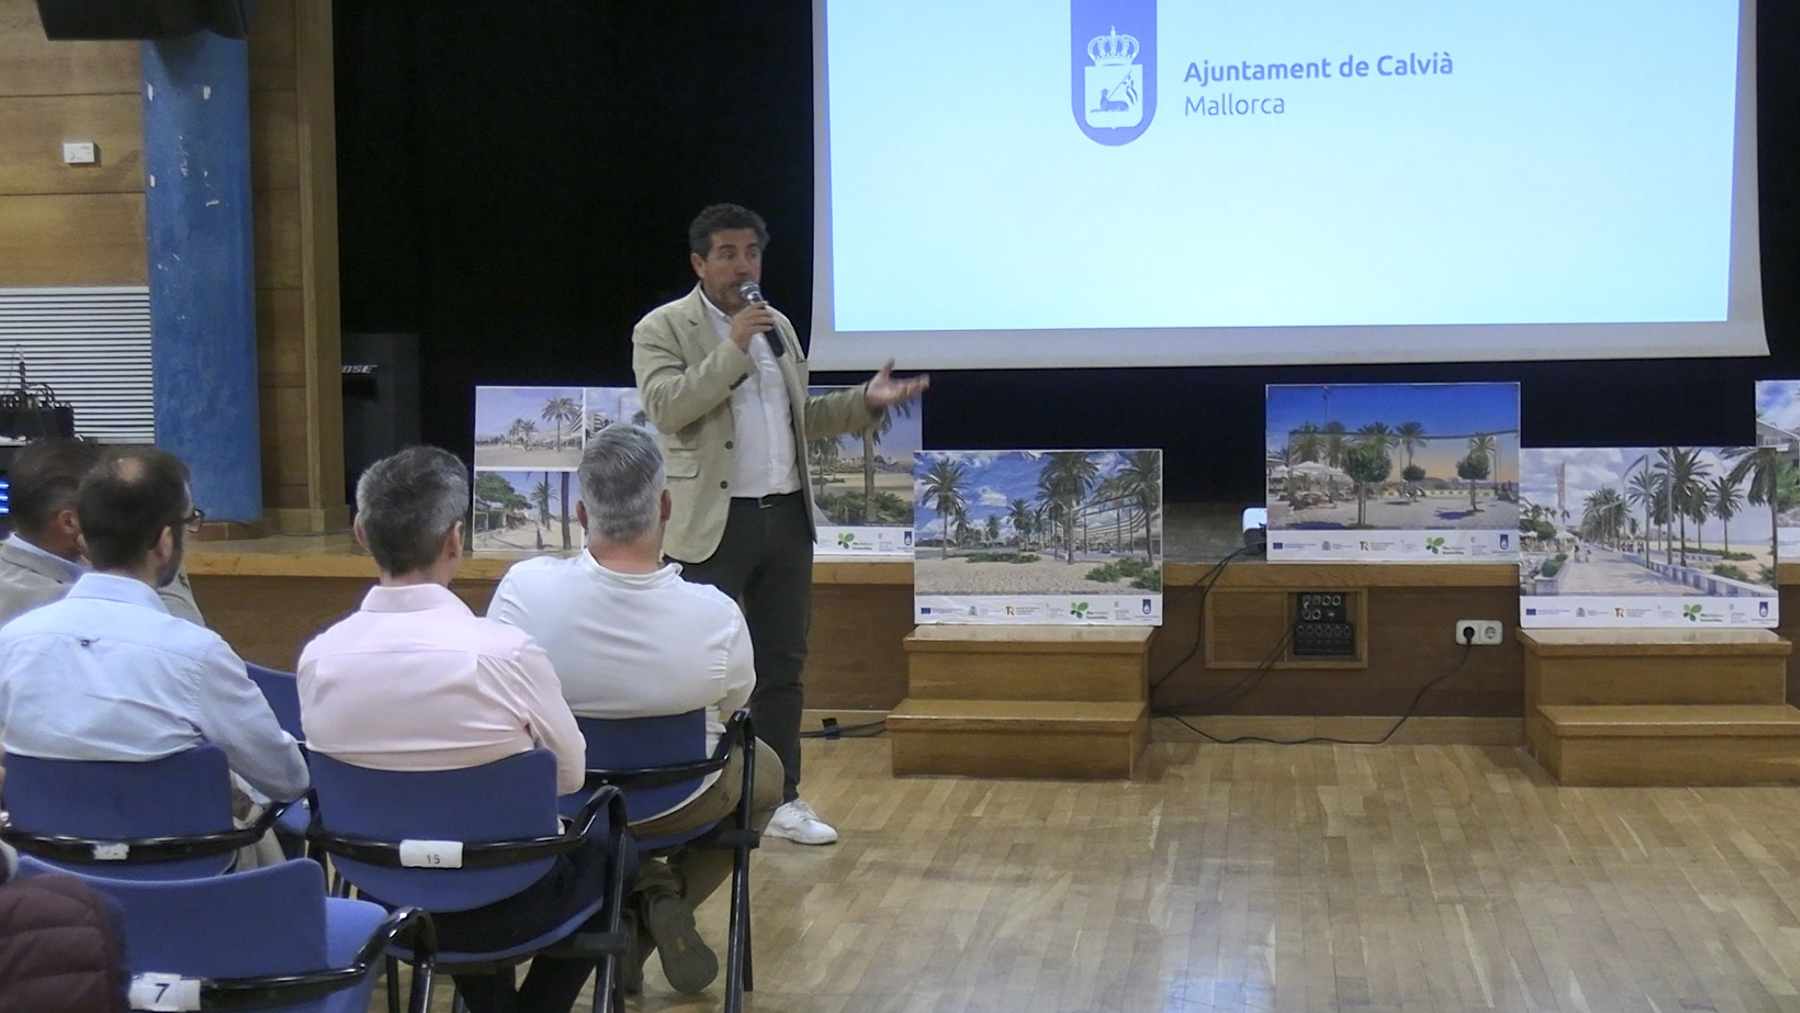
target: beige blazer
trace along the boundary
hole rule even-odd
[[[645,412],[657,428],[666,463],[673,509],[662,551],[675,560],[698,563],[712,557],[722,538],[729,505],[736,431],[729,401],[733,389],[753,368],[750,357],[729,340],[721,341],[707,319],[698,285],[686,296],[654,309],[639,322],[633,332],[633,367]],[[798,467],[810,525],[815,512],[806,451],[807,439],[861,432],[878,421],[866,406],[863,386],[822,396],[807,395],[809,368],[791,321],[776,312],[787,353],[779,359],[791,405],[805,408],[791,413]]]
[[[0,625],[33,608],[61,599],[72,585],[65,575],[47,561],[0,541]],[[158,590],[159,595],[171,614],[204,627],[204,620],[198,608],[186,572],[179,572],[174,582]]]

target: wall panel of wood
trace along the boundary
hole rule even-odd
[[[33,0],[0,0],[0,224],[0,287],[142,285],[147,280],[141,142],[141,61],[137,42],[49,42],[44,36]],[[86,166],[68,166],[61,158],[63,141],[94,141],[100,162]]]

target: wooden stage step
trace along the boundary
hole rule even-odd
[[[1546,705],[1539,708],[1554,731],[1563,736],[1602,737],[1740,736],[1800,736],[1800,709],[1784,704],[1770,705]]]
[[[1518,636],[1525,650],[1525,731],[1530,750],[1557,779],[1570,785],[1724,785],[1800,782],[1800,711],[1786,705],[1786,670],[1792,644],[1767,629],[1520,630]]]
[[[1148,706],[1146,701],[1051,701],[907,699],[889,714],[886,727],[892,740],[893,769],[896,775],[959,775],[989,777],[1081,779],[1130,777],[1148,736]]]
[[[1674,785],[1735,785],[1800,782],[1800,710],[1784,704],[1648,705],[1541,705],[1536,710],[1543,732],[1534,743],[1541,761],[1563,784],[1635,786]]]
[[[1149,627],[1088,628],[1078,627],[925,625],[917,627],[903,642],[908,660],[908,693],[911,698],[936,699],[1047,701],[1114,701],[1147,700],[1148,643],[1155,630]]]
[[[1529,705],[1663,704],[1781,704],[1786,702],[1787,661],[1792,645],[1768,630],[1521,630],[1519,636],[1526,649],[1526,694]]]

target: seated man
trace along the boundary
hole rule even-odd
[[[748,702],[755,683],[752,645],[745,619],[737,604],[712,586],[683,581],[678,564],[664,564],[660,546],[671,508],[661,453],[649,432],[631,425],[612,425],[590,438],[580,466],[581,501],[575,509],[588,538],[585,550],[570,558],[539,557],[514,564],[497,589],[489,615],[525,630],[544,646],[562,679],[563,693],[576,715],[610,719],[675,715],[705,708],[706,738],[690,745],[695,760],[711,755],[723,731],[723,721]],[[729,850],[693,849],[678,854],[671,865],[645,863],[640,869],[636,898],[640,923],[649,929],[671,985],[683,992],[703,991],[717,974],[718,960],[696,933],[692,912],[730,873],[733,857]],[[741,755],[734,754],[726,770],[707,779],[685,802],[665,813],[634,814],[633,830],[642,838],[708,826],[735,811],[741,791]],[[753,804],[755,829],[762,830],[781,801],[782,764],[770,748],[758,741]]]
[[[120,919],[111,904],[76,877],[68,875],[43,875],[25,879],[18,878],[18,857],[11,847],[0,843],[0,1009],[53,1013],[120,1013],[126,1009],[128,983]]]
[[[187,468],[174,456],[150,446],[112,449],[80,482],[76,506],[85,554],[96,570],[82,575],[61,599],[34,609],[0,628],[0,744],[8,754],[81,761],[150,761],[209,743],[222,749],[233,771],[253,788],[278,801],[298,798],[309,785],[309,774],[296,741],[281,730],[262,693],[249,678],[243,662],[216,633],[171,615],[155,589],[167,584],[181,565],[185,531],[199,520],[190,500]]]
[[[32,608],[61,598],[86,570],[79,542],[80,529],[75,503],[77,488],[83,476],[99,462],[106,449],[94,442],[55,438],[35,441],[20,451],[9,468],[10,512],[14,533],[0,544],[0,624]],[[171,615],[204,625],[185,574],[178,569],[172,581],[156,590]]]
[[[438,448],[413,447],[377,462],[364,472],[357,485],[355,535],[378,565],[381,583],[366,594],[359,611],[328,628],[303,649],[297,674],[303,724],[309,749],[358,766],[387,770],[446,770],[477,766],[541,747],[556,754],[559,794],[581,789],[585,776],[585,744],[547,656],[527,635],[515,628],[476,617],[448,587],[463,557],[463,520],[471,499],[466,469],[456,457]],[[567,920],[606,888],[607,844],[598,839],[583,850],[557,858],[550,872],[521,893],[476,910],[434,914],[439,944],[446,950],[493,951],[529,941]],[[589,962],[538,957],[515,997],[510,974],[457,977],[457,984],[471,1010],[568,1011],[593,967]]]

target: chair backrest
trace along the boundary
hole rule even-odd
[[[583,733],[587,752],[586,766],[590,770],[636,770],[693,763],[708,759],[705,748],[707,710],[698,709],[675,715],[622,719],[577,718],[577,723]],[[668,811],[686,800],[700,785],[701,777],[670,784],[638,788],[622,781],[621,785],[632,820],[641,820]],[[563,797],[564,813],[586,801],[587,791]]]
[[[157,972],[192,977],[230,978],[300,974],[328,967],[325,885],[321,866],[309,860],[294,860],[232,875],[168,881],[141,881],[82,875],[82,881],[114,901],[122,912],[127,967],[133,974]],[[21,876],[64,871],[22,855]]]
[[[247,662],[246,668],[250,678],[258,686],[274,714],[280,728],[299,740],[304,740],[296,676],[292,673],[275,670]]]
[[[159,759],[139,762],[51,760],[14,754],[6,757],[3,803],[15,828],[22,831],[110,840],[194,836],[233,830],[230,779],[226,757],[216,746],[204,745]],[[233,855],[215,855],[170,861],[109,863],[103,867],[70,864],[69,870],[85,873],[104,871],[112,877],[139,879],[181,879],[217,875],[230,866]]]
[[[311,767],[320,827],[329,833],[394,843],[405,840],[479,842],[527,840],[559,833],[553,753],[537,749],[479,766],[447,771],[383,771],[351,765],[322,754],[312,753]],[[364,893],[388,905],[411,905],[435,912],[470,910],[517,893],[550,871],[551,858],[502,867],[475,869],[392,868],[333,857],[333,866]]]

